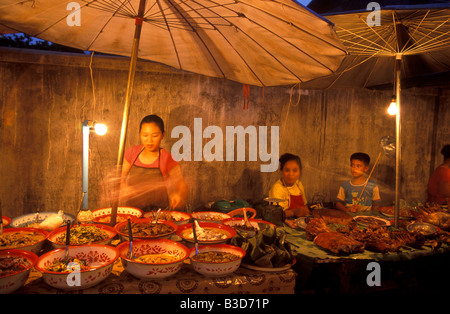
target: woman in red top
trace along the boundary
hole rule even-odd
[[[164,122],[158,115],[150,115],[143,118],[140,124],[140,135],[141,145],[132,146],[125,151],[122,169],[121,192],[121,199],[123,206],[130,206],[139,208],[146,212],[160,208],[165,209],[169,208],[174,209],[179,209],[183,207],[188,194],[188,190],[179,165],[172,157],[168,151],[160,147],[162,139],[164,138]]]
[[[444,161],[441,165],[436,168],[430,177],[428,185],[428,202],[432,203],[443,204],[449,204],[450,200],[450,145],[446,145],[442,148],[441,153],[444,157]]]

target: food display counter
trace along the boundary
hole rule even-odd
[[[258,271],[246,268],[242,266],[232,274],[221,277],[210,277],[199,274],[193,270],[190,264],[186,262],[179,272],[165,279],[143,280],[134,277],[125,271],[120,260],[115,261],[111,274],[107,278],[97,285],[87,289],[66,291],[60,290],[47,285],[43,280],[42,275],[39,271],[32,269],[29,277],[24,286],[15,292],[19,294],[63,294],[61,293],[76,294],[294,294],[296,273],[291,269],[279,271]]]
[[[399,289],[402,284],[406,286],[418,284],[417,280],[424,279],[434,283],[450,278],[450,273],[447,266],[450,261],[450,246],[448,242],[439,243],[437,246],[425,245],[418,247],[401,246],[398,250],[382,253],[367,249],[361,252],[346,254],[335,254],[319,246],[307,237],[306,229],[295,227],[291,223],[279,228],[287,234],[286,241],[291,244],[292,251],[296,259],[296,263],[293,267],[297,274],[297,291],[313,291],[317,293],[332,289],[339,293],[362,293],[366,292]],[[367,279],[374,269],[369,265],[375,261],[379,267],[381,282],[379,286],[368,286]],[[378,212],[369,212],[364,215],[383,218]]]

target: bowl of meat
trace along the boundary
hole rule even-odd
[[[189,249],[181,243],[167,239],[137,239],[132,241],[132,255],[130,255],[130,243],[127,241],[121,243],[116,247],[119,251],[123,267],[130,274],[140,279],[159,279],[166,278],[173,275],[179,271],[183,265],[183,261],[189,257]]]
[[[165,220],[161,220],[155,221],[151,218],[141,218],[137,219],[131,220],[131,227],[132,235],[134,239],[145,239],[166,238],[170,238],[174,234],[175,234],[179,226],[173,222]],[[128,241],[129,239],[128,221],[117,224],[114,228],[120,236],[123,241]]]
[[[190,255],[190,262],[194,270],[199,273],[206,276],[223,276],[231,274],[239,268],[242,260],[246,253],[244,249],[236,246],[225,244],[212,244],[210,245],[202,245],[198,246],[198,254],[195,248],[191,248]]]
[[[119,257],[119,251],[114,247],[106,245],[94,244],[81,246],[69,246],[68,251],[68,257],[65,256],[65,248],[56,249],[43,254],[38,258],[35,269],[41,272],[45,283],[52,287],[63,290],[82,290],[96,285],[108,277],[112,270],[114,263]]]
[[[101,224],[82,224],[78,225],[75,225],[70,228],[70,246],[79,246],[93,244],[108,245],[117,234],[116,230],[112,227],[107,225]],[[67,229],[66,226],[55,229],[49,233],[48,238],[54,248],[64,248],[66,245],[66,233]]]
[[[221,224],[214,223],[208,222],[197,222],[195,227],[197,240],[199,244],[214,244],[225,243],[236,235],[236,231],[232,227]],[[193,223],[189,223],[184,225],[183,225],[178,228],[177,235],[189,244],[193,244],[195,242],[193,228]]]
[[[17,249],[28,251],[38,254],[42,248],[44,243],[50,233],[42,229],[34,228],[5,228],[0,236],[0,250]]]
[[[118,207],[116,217],[116,223],[119,223],[125,221],[129,218],[133,219],[136,218],[140,218],[145,214],[141,209],[133,207],[123,207]],[[92,211],[93,219],[94,223],[100,223],[109,224],[111,221],[111,215],[112,207],[102,208]]]
[[[0,251],[0,294],[6,294],[11,293],[17,290],[23,286],[28,278],[31,268],[36,264],[38,257],[36,254],[28,251],[11,249],[9,250],[4,250]]]

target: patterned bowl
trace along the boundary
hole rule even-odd
[[[218,212],[212,211],[201,211],[199,212],[195,212],[191,214],[192,218],[196,219],[200,222],[221,223],[222,220],[231,218],[231,216],[225,213]]]
[[[54,272],[47,269],[54,263],[64,258],[65,254],[65,248],[56,249],[46,253],[39,257],[35,266],[35,269],[41,272],[45,283],[55,288],[63,290],[79,290],[88,288],[96,285],[108,277],[111,272],[115,261],[119,258],[119,251],[114,247],[106,245],[91,244],[82,246],[69,246],[69,256],[77,259],[86,261],[89,268],[88,270],[81,270],[76,268],[76,266],[69,271],[65,272]]]
[[[20,268],[16,271],[10,273],[6,275],[0,275],[0,294],[6,294],[11,293],[17,290],[23,286],[28,278],[31,269],[36,263],[38,259],[37,255],[33,253],[28,251],[11,249],[12,250],[4,250],[0,251],[0,270],[4,267],[8,267],[12,263]]]
[[[140,218],[145,214],[141,209],[133,207],[118,207],[117,209],[116,224],[127,220],[127,218]],[[108,208],[102,208],[92,211],[93,217],[93,222],[100,223],[109,224],[110,222],[112,208],[110,207]]]
[[[257,230],[261,230],[261,231],[271,227],[276,228],[278,227],[274,224],[263,220],[255,219],[248,219],[248,220],[250,224],[250,228],[246,227],[244,218],[239,218],[235,217],[237,218],[232,218],[223,220],[222,222],[223,224],[231,227],[239,231],[241,234],[244,233],[248,236],[246,237],[252,237],[256,235]]]
[[[151,254],[160,254],[169,255],[175,259],[167,262],[151,263],[142,262],[129,258],[129,243],[128,241],[120,243],[117,247],[119,251],[123,266],[126,271],[137,278],[144,279],[159,279],[168,277],[178,272],[181,268],[183,264],[183,261],[189,257],[189,249],[181,243],[167,239],[148,239],[146,240],[138,239],[132,241],[133,251],[133,255],[138,258],[141,256]]]
[[[15,235],[18,239],[27,237],[32,234],[36,235],[37,239],[28,241],[21,244],[15,245],[13,247],[9,247],[5,245],[3,246],[0,245],[0,250],[16,249],[28,251],[33,253],[38,254],[42,248],[45,241],[48,237],[49,233],[43,229],[33,228],[5,228],[3,231],[3,235],[0,236],[5,238],[10,236]]]
[[[199,222],[198,224],[203,230],[203,232],[196,229],[197,238],[199,244],[214,244],[225,243],[236,235],[236,231],[232,227],[221,224],[215,223]],[[194,243],[192,224],[191,223],[180,226],[176,234],[185,241],[190,243]]]
[[[167,226],[171,227],[171,231],[164,233],[145,236],[133,233],[133,239],[145,239],[166,238],[170,238],[174,234],[175,234],[179,226],[173,222],[164,220],[158,220],[158,224]],[[120,223],[116,224],[114,228],[120,236],[123,241],[129,241],[129,236],[127,226],[128,222],[125,221]],[[141,218],[132,220],[132,224],[148,224],[154,219],[150,218]]]
[[[159,218],[163,220],[165,220],[173,222],[178,225],[182,225],[183,224],[188,223],[192,216],[188,213],[180,211],[168,210],[162,210],[160,214]],[[145,219],[146,218],[153,218],[153,215],[156,214],[156,211],[152,211],[144,214]]]
[[[112,227],[107,225],[101,224],[82,224],[80,225],[76,225],[71,227],[71,231],[75,228],[92,228],[92,236],[96,232],[101,231],[106,232],[107,238],[89,243],[81,244],[71,244],[72,246],[76,246],[92,244],[108,245],[117,234],[116,230]],[[65,248],[65,241],[61,242],[57,240],[59,236],[65,235],[66,231],[66,227],[61,227],[56,229],[49,233],[48,238],[54,248]]]
[[[2,223],[3,227],[5,227],[9,225],[11,223],[12,219],[6,216],[2,216]]]
[[[242,260],[246,253],[242,248],[236,246],[225,244],[213,244],[211,245],[200,245],[198,248],[198,254],[207,253],[207,252],[216,253],[230,253],[237,256],[237,258],[221,262],[215,261],[200,261],[195,259],[196,252],[195,248],[191,248],[190,255],[190,262],[195,271],[203,275],[208,276],[224,276],[232,273],[237,270],[240,266]]]
[[[40,212],[39,215],[38,221],[36,224],[36,214],[38,213],[33,213],[27,214],[13,218],[9,227],[29,227],[38,228],[38,224],[43,221],[47,218],[52,215],[56,215],[59,213],[57,212]],[[62,214],[63,221],[67,220],[74,221],[76,217],[72,215],[67,213]]]

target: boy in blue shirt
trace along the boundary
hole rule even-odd
[[[366,183],[367,180],[365,174],[369,169],[370,159],[369,155],[362,153],[353,153],[350,158],[350,162],[352,179],[345,182],[340,186],[336,201],[336,208],[344,211],[353,212],[373,210],[378,210],[380,200],[381,202],[378,185],[371,179]]]

